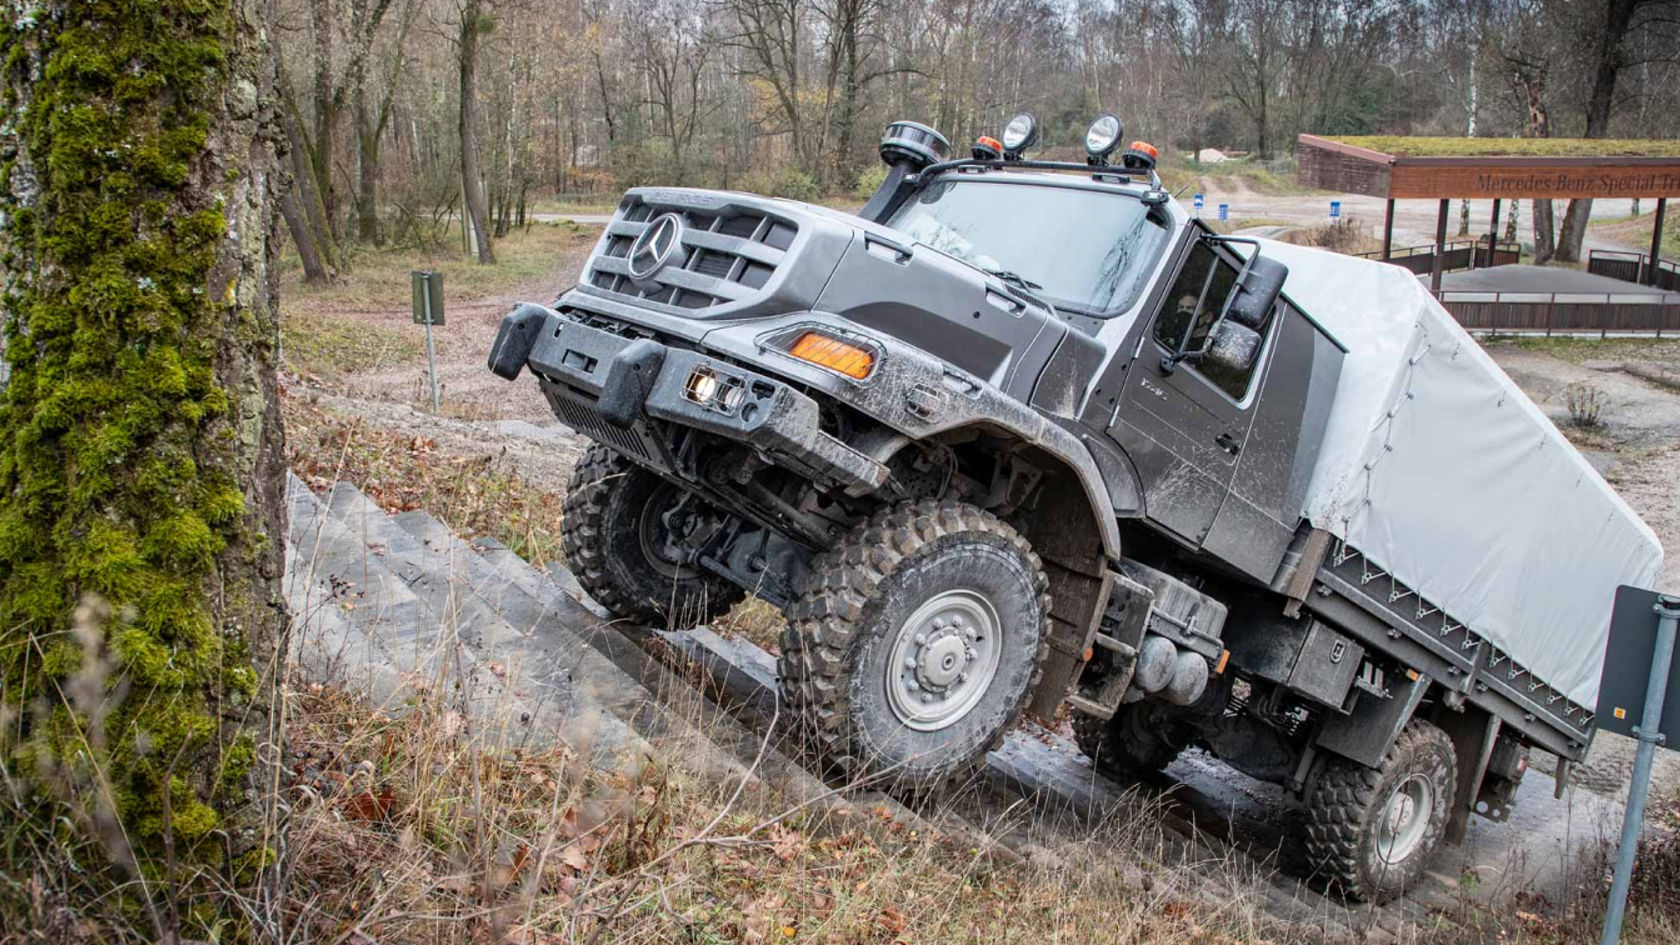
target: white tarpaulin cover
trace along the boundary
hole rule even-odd
[[[1314,525],[1342,538],[1447,614],[1503,650],[1539,678],[1590,710],[1594,707],[1615,589],[1622,584],[1654,587],[1663,554],[1656,536],[1412,274],[1396,266],[1265,240],[1261,252],[1290,266],[1285,293],[1348,349],[1304,513]]]

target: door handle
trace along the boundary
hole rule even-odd
[[[1215,442],[1218,446],[1232,456],[1237,456],[1240,451],[1240,446],[1235,439],[1229,432],[1225,432],[1216,437]]]

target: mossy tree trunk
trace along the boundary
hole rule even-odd
[[[283,439],[277,404],[274,211],[277,193],[271,63],[259,0],[62,0],[7,6],[1,27],[0,266],[7,378],[0,398],[0,754],[12,791],[1,807],[9,843],[40,856],[36,879],[52,881],[50,860],[76,860],[54,875],[126,880],[99,908],[149,917],[161,939],[176,906],[187,931],[214,921],[213,889],[247,889],[268,861],[278,718],[273,708],[287,622],[279,585],[285,529]]]

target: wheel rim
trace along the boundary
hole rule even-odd
[[[995,609],[983,595],[967,589],[941,592],[918,607],[898,629],[885,672],[888,702],[896,717],[909,728],[920,731],[937,731],[955,723],[977,705],[995,677],[1001,651],[1001,625]]]
[[[1377,833],[1377,852],[1384,862],[1391,865],[1402,862],[1415,853],[1422,842],[1432,818],[1435,801],[1435,792],[1432,784],[1424,774],[1414,774],[1397,785],[1387,804],[1379,821]]]
[[[640,514],[637,531],[640,545],[644,557],[652,568],[665,577],[674,580],[683,580],[694,576],[698,572],[670,560],[664,553],[665,539],[665,526],[663,516],[670,506],[666,500],[675,489],[669,486],[656,490],[650,495]]]

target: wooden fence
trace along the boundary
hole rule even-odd
[[[1558,334],[1654,334],[1660,338],[1665,332],[1680,337],[1680,295],[1664,294],[1501,293],[1444,291],[1438,295],[1442,304],[1467,331]]]
[[[1651,257],[1645,254],[1631,251],[1595,250],[1590,251],[1587,272],[1632,283],[1647,284],[1669,291],[1680,292],[1680,265],[1671,260],[1660,260],[1657,266],[1654,281],[1650,277]]]
[[[1490,261],[1489,247],[1485,239],[1456,241],[1445,244],[1442,259],[1444,272],[1518,263],[1520,257],[1520,246],[1516,243],[1497,243],[1492,252]],[[1406,269],[1416,274],[1428,274],[1433,271],[1435,248],[1433,243],[1392,249],[1388,262]],[[1361,258],[1381,260],[1383,253],[1379,250],[1357,254]]]

